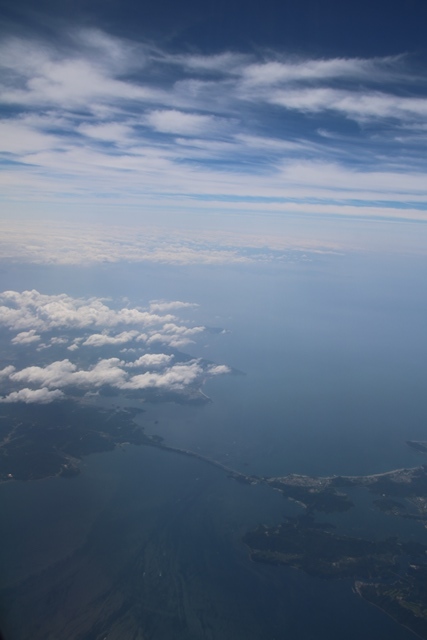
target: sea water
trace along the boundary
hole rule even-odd
[[[148,433],[160,434],[168,445],[191,449],[245,473],[270,476],[300,473],[318,475],[375,473],[423,463],[424,458],[404,445],[406,439],[427,439],[425,393],[427,349],[424,331],[427,303],[423,291],[423,262],[417,259],[332,256],[311,264],[201,269],[115,265],[83,270],[10,268],[4,288],[36,288],[47,293],[65,292],[74,295],[126,296],[140,304],[154,298],[187,300],[201,305],[192,314],[195,323],[222,328],[226,333],[211,333],[186,348],[187,353],[231,366],[238,372],[209,381],[203,389],[213,402],[204,405],[146,404],[139,420]],[[273,524],[299,511],[269,487],[241,485],[202,461],[144,447],[124,446],[110,453],[85,457],[79,478],[0,485],[2,591],[0,597],[6,638],[140,638],[193,640],[200,638],[307,639],[372,637],[402,640],[413,636],[351,591],[351,581],[322,581],[293,570],[252,563],[240,538],[259,523]]]

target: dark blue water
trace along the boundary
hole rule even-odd
[[[282,515],[283,507],[280,495],[265,488],[241,485],[226,478],[217,470],[197,461],[154,450],[132,448],[91,458],[82,483],[70,483],[68,501],[80,503],[86,499],[93,483],[105,480],[109,487],[109,499],[93,519],[84,540],[74,550],[70,544],[61,562],[56,550],[57,563],[4,595],[6,637],[16,638],[99,637],[131,637],[142,627],[149,638],[298,638],[360,638],[369,628],[379,638],[407,639],[410,635],[352,593],[350,583],[322,582],[295,571],[251,563],[239,540],[244,531],[261,522],[272,524]],[[44,522],[44,535],[33,529],[32,549],[58,537],[67,519],[65,514],[53,515]],[[20,545],[21,550],[29,546],[28,530],[13,540],[3,537],[6,543]],[[37,505],[47,507],[52,494],[41,487]],[[24,505],[28,485],[21,485],[13,497]]]
[[[163,435],[167,444],[190,448],[244,472],[280,476],[290,472],[314,474],[364,474],[420,464],[424,459],[405,446],[405,439],[427,439],[427,402],[424,390],[427,368],[425,262],[420,258],[334,257],[303,266],[180,269],[163,267],[108,266],[87,270],[10,268],[2,288],[36,288],[48,293],[66,292],[73,295],[128,296],[139,304],[152,298],[181,299],[200,303],[200,308],[186,314],[197,322],[225,328],[228,334],[208,334],[186,349],[189,353],[233,366],[245,374],[209,380],[204,389],[214,402],[205,406],[146,405],[141,420],[148,432]],[[81,477],[71,480],[49,479],[38,483],[0,486],[2,586],[17,587],[4,592],[6,626],[11,638],[184,638],[288,638],[299,640],[331,638],[408,638],[412,635],[352,593],[350,583],[322,582],[295,571],[252,564],[240,540],[243,533],[260,522],[273,524],[294,510],[275,492],[263,487],[242,486],[203,462],[145,448],[127,447],[112,453],[86,458]],[[369,516],[362,527],[353,515],[341,515],[348,531],[369,531],[375,526],[387,534],[387,516]]]

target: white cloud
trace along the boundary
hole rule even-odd
[[[102,124],[82,124],[77,128],[78,132],[90,138],[102,141],[123,143],[131,136],[133,131],[131,127],[117,122],[109,122]]]
[[[293,90],[277,91],[270,94],[267,98],[271,103],[302,112],[318,113],[329,110],[339,112],[348,118],[356,120],[373,120],[390,118],[403,121],[415,118],[422,121],[427,117],[427,99],[423,97],[404,97],[387,94],[382,92],[346,90],[329,88],[305,88]]]
[[[178,335],[194,335],[202,332],[206,329],[203,326],[189,327],[169,322],[163,325],[162,331],[169,334]]]
[[[40,341],[41,337],[37,335],[35,330],[33,329],[31,330],[18,333],[12,340],[11,339],[12,344],[19,344],[24,345]]]
[[[170,63],[182,65],[185,68],[191,70],[197,70],[229,73],[239,73],[244,66],[252,59],[248,56],[231,52],[224,52],[219,54],[209,55],[196,54],[190,55],[176,55],[169,57]]]
[[[153,332],[146,341],[148,345],[158,342],[177,348],[188,344],[192,342],[190,337],[202,332],[206,329],[202,326],[192,327],[179,326],[173,323],[166,323],[163,327],[161,331]]]
[[[0,123],[4,165],[0,177],[7,226],[17,210],[60,211],[72,205],[95,216],[104,205],[120,218],[138,207],[144,218],[166,209],[173,218],[192,210],[202,219],[225,211],[247,213],[331,214],[336,216],[425,220],[425,191],[411,192],[410,183],[424,176],[423,136],[427,125],[427,100],[425,78],[408,56],[373,58],[302,58],[271,51],[257,51],[250,55],[227,51],[211,55],[170,52],[148,43],[116,38],[100,30],[77,29],[64,31],[64,42],[51,43],[24,38],[7,38],[0,44],[1,90],[7,116]],[[244,263],[254,259],[220,244],[163,243],[138,242],[125,247],[110,237],[108,243],[79,238],[78,246],[64,241],[55,249],[51,238],[30,237],[24,233],[17,247],[2,239],[0,256],[16,260],[24,255],[36,262],[52,261],[67,264],[120,260],[196,264]],[[282,167],[312,163],[337,167],[337,173],[325,188],[309,177],[297,185],[284,179]],[[372,192],[356,185],[346,193],[349,202],[341,202],[341,175],[353,172],[357,161],[372,184],[377,174],[383,174],[392,188],[373,189],[377,203],[372,203]],[[332,132],[328,139],[318,133],[320,128]],[[360,126],[348,127],[349,118]]]
[[[231,372],[231,369],[226,365],[212,365],[208,370],[210,375],[215,375],[213,376],[227,374]]]
[[[10,380],[16,383],[23,383],[46,387],[50,389],[55,388],[62,388],[72,386],[95,388],[105,385],[110,385],[116,387],[120,387],[126,379],[127,375],[125,371],[120,367],[125,363],[117,358],[112,358],[101,360],[89,370],[79,370],[78,367],[67,359],[60,361],[53,362],[45,367],[31,366],[10,375]]]
[[[169,366],[173,356],[162,354],[146,354],[133,363],[127,363],[117,358],[113,358],[101,360],[94,366],[86,370],[79,369],[77,365],[67,359],[53,362],[45,367],[35,366],[27,367],[19,371],[7,368],[4,373],[8,375],[10,381],[15,384],[21,384],[39,387],[40,396],[33,396],[40,399],[30,401],[40,401],[43,396],[55,399],[63,396],[47,394],[47,391],[63,390],[72,387],[78,387],[88,391],[94,391],[105,385],[109,386],[120,391],[132,390],[159,389],[170,391],[182,391],[195,384],[200,385],[206,377],[229,373],[229,368],[224,365],[217,365],[204,368],[200,360],[194,360]],[[27,392],[32,391],[26,387],[22,390],[10,393],[2,402],[23,401],[26,396],[34,397]],[[164,368],[161,372],[148,371],[141,374],[131,375],[124,369],[137,367],[152,368]]]
[[[160,353],[152,353],[148,354],[145,354],[137,359],[136,361],[126,364],[126,367],[131,368],[139,367],[144,368],[151,368],[164,367],[170,363],[174,356]]]
[[[400,61],[400,57],[387,57],[385,58],[364,59],[358,58],[305,59],[284,61],[278,60],[249,64],[243,69],[242,76],[245,83],[249,85],[262,86],[277,84],[313,81],[317,83],[321,81],[342,78],[346,80],[381,80],[388,79],[395,73],[394,69]]]
[[[38,152],[42,150],[49,150],[61,143],[56,136],[42,132],[18,121],[10,120],[4,120],[0,125],[1,151],[16,154],[25,154],[31,152]]]
[[[64,57],[58,59],[57,52],[48,50],[30,42],[25,43],[7,39],[0,50],[0,54],[4,55],[3,64],[9,72],[13,70],[26,79],[25,87],[8,85],[3,88],[2,99],[5,104],[19,104],[25,106],[59,106],[67,109],[85,106],[96,100],[157,100],[163,93],[115,77],[116,69],[103,68],[98,62],[87,57]],[[10,60],[15,55],[15,60]]]
[[[180,363],[175,365],[161,373],[148,372],[138,375],[133,376],[123,385],[122,389],[141,390],[151,388],[161,389],[175,391],[180,391],[191,385],[201,381],[204,372],[198,361],[195,360],[188,363]]]
[[[178,346],[191,342],[192,337],[204,331],[203,326],[187,326],[170,314],[160,315],[130,307],[116,309],[106,305],[107,301],[98,298],[82,299],[61,294],[51,296],[34,291],[7,291],[0,294],[0,323],[7,327],[22,325],[37,324],[39,330],[49,331],[49,345],[68,345],[69,352],[78,350],[83,354],[74,361],[66,358],[41,365],[35,364],[19,370],[9,365],[0,371],[0,378],[8,394],[2,398],[1,402],[48,402],[62,398],[67,391],[72,394],[76,388],[86,393],[95,393],[104,385],[121,392],[156,389],[181,393],[190,387],[200,386],[206,378],[230,371],[223,365],[211,366],[197,359],[173,364],[174,355],[150,350],[129,363],[117,357],[99,359],[95,364],[87,365],[88,347],[101,346],[119,347],[133,340],[150,344],[157,342]],[[12,338],[11,345],[16,348],[20,345],[41,340],[35,329],[20,332]],[[151,302],[161,310],[194,308],[194,303],[161,300]],[[110,328],[122,324],[136,324],[141,323],[148,325],[145,334],[136,329],[126,330],[119,333],[110,333]],[[93,332],[99,325],[103,333]],[[63,334],[67,329],[71,332],[69,337]],[[134,371],[138,369],[146,369],[142,374]],[[138,345],[139,354],[144,347]],[[125,347],[126,352],[135,351]],[[61,335],[54,335],[58,329]]]
[[[274,233],[266,231],[254,234],[247,229],[231,230],[227,233],[220,229],[211,229],[207,232],[199,229],[174,229],[168,232],[156,227],[136,226],[114,226],[79,224],[78,226],[66,225],[41,220],[36,224],[28,222],[25,228],[16,223],[0,223],[0,258],[42,264],[79,264],[103,262],[108,254],[109,261],[148,262],[174,264],[244,264],[259,261],[266,249],[307,249],[325,250],[338,249],[337,245],[324,238],[320,240],[313,234],[308,243],[295,238],[289,233]],[[323,205],[304,205],[302,209],[292,203],[286,204],[263,204],[263,211],[308,211],[312,214]],[[259,251],[258,255],[250,254],[245,250],[257,247]],[[383,209],[383,215],[393,215],[391,209]],[[254,211],[254,205],[247,205],[248,210]],[[3,316],[0,309],[0,323]],[[354,213],[355,206],[349,208]],[[264,228],[267,220],[263,219]]]
[[[9,377],[15,370],[15,367],[11,365],[10,365],[8,366],[7,366],[1,370],[0,371],[0,379]]]
[[[175,310],[179,309],[190,308],[194,308],[200,306],[196,303],[192,303],[179,301],[172,301],[168,302],[168,301],[155,300],[150,302],[150,312],[162,312]]]
[[[161,316],[134,308],[110,309],[101,299],[93,298],[88,300],[73,298],[65,294],[55,295],[42,294],[35,290],[20,293],[15,291],[6,291],[0,294],[0,325],[18,329],[28,329],[41,332],[61,328],[79,329],[92,328],[111,328],[122,325],[146,326],[157,325],[173,320],[174,316],[169,315]]]
[[[187,113],[175,110],[154,110],[146,115],[146,120],[147,124],[159,132],[190,136],[197,136],[201,135],[208,136],[219,133],[229,128],[233,124],[226,119],[215,116],[192,113]]]
[[[11,403],[22,402],[26,404],[36,403],[39,404],[47,404],[57,400],[63,399],[66,396],[59,390],[55,390],[51,391],[45,388],[35,389],[24,388],[20,390],[12,392],[4,397],[0,397],[0,403]]]
[[[53,345],[63,345],[68,343],[68,339],[64,337],[53,337],[52,339],[51,337],[50,344]]]
[[[128,331],[112,336],[104,333],[102,334],[93,334],[87,338],[83,343],[82,341],[82,346],[86,346],[99,347],[107,345],[119,345],[124,344],[133,340],[139,335],[138,331]]]

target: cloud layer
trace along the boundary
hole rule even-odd
[[[37,225],[29,222],[24,227],[18,222],[0,222],[0,260],[44,264],[85,265],[122,262],[135,263],[159,263],[177,265],[215,265],[232,264],[241,265],[263,262],[308,260],[313,254],[337,252],[342,250],[342,240],[337,242],[330,236],[301,238],[301,234],[267,232],[264,220],[264,230],[255,234],[246,228],[238,231],[225,231],[220,228],[207,230],[174,228],[167,231],[158,227],[140,226],[97,225],[85,223],[74,225],[59,224],[51,221],[38,221]],[[155,314],[161,312],[192,307],[191,303],[155,301],[150,305],[149,312]]]
[[[204,327],[182,322],[178,317],[169,314],[159,315],[136,307],[114,308],[99,298],[83,299],[65,295],[48,295],[33,291],[7,291],[0,294],[0,326],[8,328],[12,334],[9,345],[9,362],[16,350],[26,348],[27,357],[35,362],[43,352],[43,364],[33,363],[18,369],[11,363],[0,370],[1,395],[0,402],[48,403],[76,393],[94,393],[106,388],[115,393],[140,393],[148,390],[172,393],[196,392],[207,378],[231,372],[227,365],[216,365],[197,359],[183,356],[178,352],[164,353],[155,349],[176,348],[191,344],[193,337],[204,332]],[[156,310],[193,309],[197,304],[181,301],[153,301],[150,306]],[[100,350],[119,350],[125,344],[133,344],[131,349],[121,349],[121,357],[98,354]],[[126,359],[122,353],[133,353],[134,359]],[[74,356],[72,361],[70,355],[59,359],[58,354],[64,356],[71,351]],[[51,362],[45,362],[51,352]],[[125,327],[132,326],[131,330],[121,330]]]
[[[62,44],[26,38],[6,38],[0,46],[1,100],[7,114],[0,123],[4,168],[2,175],[2,193],[9,206],[25,210],[25,204],[90,206],[97,203],[129,210],[137,205],[143,212],[155,209],[219,211],[224,207],[261,212],[270,209],[285,213],[417,219],[425,220],[427,204],[424,152],[427,132],[427,95],[425,75],[408,56],[322,59],[297,57],[273,51],[242,54],[227,51],[214,55],[171,53],[152,44],[121,39],[97,30],[73,29],[63,33]]]

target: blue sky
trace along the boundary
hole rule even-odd
[[[17,215],[35,222],[46,219],[100,223],[125,222],[139,226],[157,221],[167,228],[212,229],[262,231],[276,237],[283,221],[322,240],[321,246],[336,246],[325,241],[346,219],[366,226],[365,238],[382,221],[422,223],[427,220],[427,181],[425,176],[427,128],[427,80],[424,38],[427,12],[423,2],[361,3],[345,6],[337,2],[268,2],[260,4],[237,2],[204,4],[159,2],[152,6],[126,2],[40,3],[35,11],[28,2],[2,2],[5,27],[0,45],[2,221],[10,226]]]

